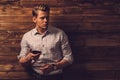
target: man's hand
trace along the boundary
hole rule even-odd
[[[31,58],[29,59],[34,59],[35,61],[38,57],[39,59],[40,53],[36,54],[30,53],[27,55]]]
[[[40,68],[41,71],[42,69],[43,75],[45,75],[54,70],[54,66],[50,64],[47,64],[45,65],[41,67]]]
[[[39,58],[40,54],[34,54],[30,52],[29,54],[28,52],[28,55],[24,57],[20,58],[19,62],[23,64],[24,63],[31,62],[31,60],[34,60],[32,59],[37,60]]]

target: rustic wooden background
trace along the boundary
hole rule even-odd
[[[67,34],[69,38],[73,53],[74,57],[74,61],[73,65],[72,65],[65,70],[64,80],[120,80],[120,1],[118,0],[0,0],[0,80],[29,80],[30,77],[21,65],[19,64],[16,56],[19,54],[20,48],[20,41],[24,33],[33,28],[34,24],[32,22],[31,10],[33,6],[37,4],[44,3],[48,4],[51,6],[50,19],[50,24],[54,25],[64,30]]]

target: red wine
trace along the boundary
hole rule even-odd
[[[34,50],[32,51],[31,52],[31,53],[36,54],[40,54],[42,52],[40,51]]]

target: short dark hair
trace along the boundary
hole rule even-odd
[[[46,4],[42,4],[35,6],[32,11],[32,15],[36,17],[38,14],[38,10],[44,11],[49,13],[50,9],[50,7]]]

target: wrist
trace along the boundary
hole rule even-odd
[[[26,61],[28,61],[32,59],[31,55],[28,54],[25,58]]]
[[[58,69],[57,65],[56,64],[52,64],[54,70]]]

